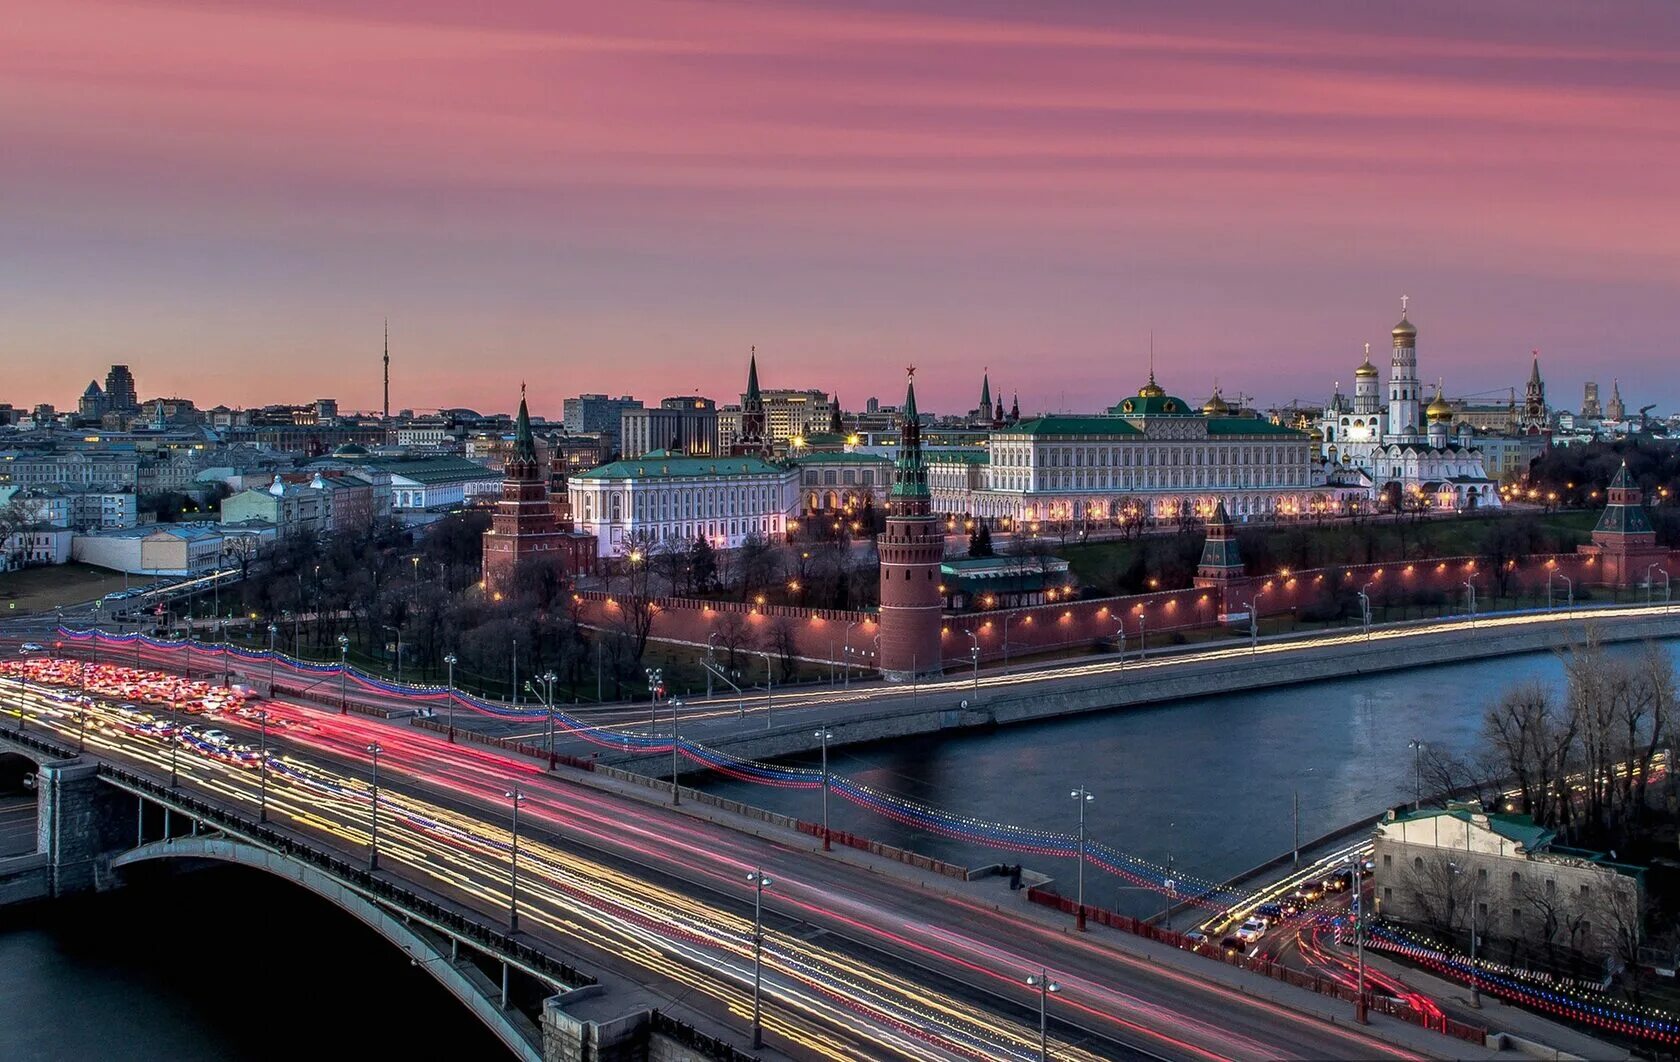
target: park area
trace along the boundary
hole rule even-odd
[[[66,607],[87,602],[124,588],[129,583],[123,573],[71,562],[64,565],[31,567],[0,574],[0,611],[7,615],[47,612],[61,606]]]

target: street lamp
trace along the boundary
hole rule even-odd
[[[1647,604],[1652,604],[1654,586],[1653,571],[1663,574],[1665,583],[1665,608],[1669,604],[1671,596],[1671,587],[1669,573],[1657,564],[1653,563],[1647,566],[1646,576]]]
[[[512,820],[510,859],[509,930],[510,934],[517,934],[519,930],[518,892],[519,814],[519,807],[525,797],[518,787],[504,794],[511,804]]]
[[[1005,617],[1003,627],[1004,632],[1003,647],[1003,666],[1007,670],[1009,659],[1009,630],[1012,623],[1023,618],[1022,614],[1016,614]]]
[[[763,1047],[761,998],[763,933],[762,928],[763,891],[774,884],[761,870],[754,870],[746,875],[747,882],[755,887],[753,942],[754,967],[752,1024],[752,1048],[758,1049]]]
[[[766,651],[761,653],[764,658],[766,666],[766,729],[771,728],[773,716],[773,685],[772,662],[771,654]]]
[[[824,851],[831,851],[831,836],[829,822],[829,808],[830,778],[828,762],[828,742],[834,737],[833,733],[825,728],[816,732],[814,736],[821,741],[822,814],[823,845]]]
[[[179,718],[180,696],[178,692],[171,696],[170,761],[170,785],[172,789],[178,787],[178,753],[181,740]]]
[[[977,635],[973,629],[969,629],[967,633],[971,639],[971,655],[973,667],[973,699],[978,705],[978,665],[981,653]]]
[[[275,644],[279,629],[276,624],[271,623],[268,625],[270,666],[270,676],[269,696],[273,697],[274,693],[275,677],[276,649]]]
[[[267,823],[268,759],[267,750],[267,734],[268,710],[264,708],[256,711],[260,726],[259,763],[259,823]]]
[[[1469,1005],[1480,1010],[1479,980],[1477,970],[1477,958],[1478,938],[1476,922],[1477,908],[1477,882],[1475,878],[1470,878],[1468,867],[1449,862],[1448,867],[1454,875],[1466,878],[1470,881],[1469,902],[1469,921],[1470,942],[1469,965],[1470,996]]]
[[[1047,1004],[1049,995],[1060,991],[1060,985],[1049,979],[1045,970],[1041,968],[1039,975],[1029,975],[1025,980],[1026,986],[1038,988],[1040,996],[1040,1050],[1039,1055],[1041,1062],[1048,1062],[1047,1025]]]
[[[366,746],[366,751],[370,754],[372,763],[370,835],[370,843],[368,869],[370,873],[378,869],[378,860],[377,834],[378,826],[378,770],[379,756],[383,749],[376,743],[371,743]]]
[[[1573,608],[1573,584],[1570,578],[1555,570],[1549,573],[1547,586],[1548,596],[1548,611],[1553,607],[1553,579],[1562,579],[1566,585],[1568,607],[1571,612]]]
[[[1356,949],[1357,982],[1356,987],[1356,1021],[1360,1024],[1368,1024],[1368,1013],[1365,983],[1365,966],[1363,956],[1363,923],[1364,909],[1361,876],[1362,868],[1362,856],[1356,851],[1351,858],[1352,874],[1352,906],[1354,917],[1354,930]]]
[[[1146,614],[1139,610],[1138,616],[1139,632],[1139,659],[1141,661],[1147,658],[1146,623]]]
[[[1465,581],[1462,585],[1467,589],[1467,609],[1470,625],[1473,629],[1475,625],[1476,603],[1476,590],[1472,581]]]
[[[1095,798],[1083,785],[1071,791],[1070,795],[1078,804],[1078,857],[1077,880],[1077,907],[1076,924],[1078,929],[1082,931],[1086,930],[1086,911],[1084,901],[1084,874],[1086,843],[1086,806]]]
[[[453,711],[455,700],[453,677],[454,668],[458,661],[458,657],[452,652],[444,657],[448,675],[447,684],[446,716],[447,724],[447,737],[449,742],[454,742],[455,738],[454,716]]]
[[[671,697],[670,702],[672,726],[671,746],[672,802],[673,806],[680,806],[679,763],[680,746],[678,729],[679,725],[679,710],[683,702],[679,697]]]
[[[395,652],[396,661],[395,674],[395,680],[399,685],[402,680],[402,655],[401,626],[381,625],[381,630],[391,630],[396,633]]]
[[[656,713],[658,689],[662,681],[662,669],[656,668],[645,668],[644,672],[647,679],[650,701],[650,725],[657,725]]]
[[[1419,739],[1410,740],[1407,747],[1414,752],[1414,810],[1421,810],[1421,768],[1420,763],[1421,751],[1426,747],[1426,743]]]
[[[1117,619],[1117,628],[1116,632],[1117,646],[1117,650],[1120,668],[1124,671],[1125,661],[1125,635],[1123,619]]]
[[[341,696],[341,714],[347,714],[347,652],[350,641],[346,635],[340,634],[337,639],[341,653],[340,674]]]
[[[1365,631],[1365,636],[1369,639],[1373,615],[1373,609],[1369,592],[1376,580],[1374,579],[1367,582],[1362,589],[1360,595],[1362,606]]]
[[[849,681],[851,666],[851,649],[849,642],[850,630],[860,621],[854,620],[846,623],[843,653],[845,657],[845,672],[843,682],[843,688],[849,688]]]
[[[550,671],[526,681],[525,689],[536,697],[545,710],[547,718],[548,769],[553,770],[557,763],[555,747],[555,727],[554,686],[557,681],[557,675]],[[540,690],[533,683],[540,684]]]

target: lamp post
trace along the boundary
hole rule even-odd
[[[1360,1024],[1368,1024],[1368,1012],[1365,981],[1365,966],[1363,956],[1363,922],[1364,910],[1361,875],[1362,869],[1362,858],[1356,851],[1352,858],[1352,902],[1354,917],[1354,930],[1356,949],[1356,1002],[1355,1019]]]
[[[971,640],[971,656],[973,668],[973,699],[978,705],[978,665],[981,653],[977,635],[978,634],[972,628],[967,632]]]
[[[773,885],[773,881],[759,869],[746,874],[746,881],[755,888],[753,940],[754,969],[752,1019],[752,1048],[758,1049],[763,1047],[761,993],[762,971],[762,907],[764,890]]]
[[[1573,586],[1570,578],[1555,570],[1549,572],[1547,584],[1548,604],[1548,612],[1554,607],[1554,580],[1562,579],[1566,585],[1568,605],[1571,611],[1573,607]]]
[[[448,741],[453,743],[455,738],[454,715],[453,711],[455,699],[453,676],[454,668],[459,658],[452,652],[444,657],[448,675],[447,684],[446,716]]]
[[[1653,601],[1654,581],[1653,572],[1658,572],[1664,575],[1665,597],[1665,608],[1669,604],[1671,596],[1671,587],[1669,573],[1657,564],[1653,563],[1647,566],[1646,576],[1647,604],[1650,605]]]
[[[510,859],[509,932],[514,935],[519,932],[518,890],[519,816],[519,807],[525,797],[517,787],[504,794],[511,804],[512,821]]]
[[[396,633],[395,650],[395,680],[399,685],[402,680],[402,651],[401,630],[400,626],[382,625],[381,630],[391,630]]]
[[[1006,670],[1009,662],[1009,632],[1011,624],[1023,618],[1019,613],[1014,615],[1006,616],[1003,625],[1004,632],[1003,647],[1003,665]]]
[[[268,711],[265,707],[256,711],[259,722],[259,823],[267,823],[267,799],[268,777],[267,734]]]
[[[555,741],[554,685],[558,677],[550,671],[526,681],[525,690],[533,694],[544,709],[547,717],[547,738],[549,769],[553,771],[557,762]]]
[[[766,729],[771,728],[773,715],[773,685],[772,662],[771,654],[767,651],[760,654],[764,657],[766,668]]]
[[[1049,995],[1060,991],[1060,985],[1049,979],[1045,970],[1041,968],[1039,975],[1029,975],[1025,980],[1026,985],[1039,989],[1040,999],[1039,1015],[1040,1019],[1040,1045],[1039,1057],[1042,1062],[1048,1062],[1047,1023],[1047,1004]]]
[[[1462,585],[1467,589],[1467,611],[1470,625],[1473,629],[1475,625],[1476,605],[1476,590],[1472,581],[1465,581]]]
[[[658,688],[662,681],[662,669],[654,668],[645,668],[644,672],[647,680],[650,702],[650,725],[657,725],[657,720],[656,716]]]
[[[340,672],[341,700],[341,714],[347,714],[347,652],[350,641],[346,635],[340,634],[337,640],[341,653]]]
[[[378,770],[379,756],[383,749],[376,743],[371,743],[366,746],[366,751],[370,754],[372,763],[370,834],[370,843],[368,869],[370,873],[378,869]]]
[[[1078,837],[1077,903],[1076,925],[1081,932],[1086,929],[1086,911],[1084,901],[1084,874],[1086,843],[1086,806],[1095,798],[1083,785],[1071,791],[1070,795],[1078,804]]]
[[[1414,752],[1414,810],[1421,810],[1421,768],[1420,764],[1421,752],[1426,746],[1425,742],[1419,739],[1410,740],[1407,747]]]
[[[1369,639],[1373,615],[1373,609],[1369,591],[1376,581],[1372,579],[1365,584],[1360,593],[1363,609],[1365,636]]]
[[[1116,641],[1117,639],[1117,651],[1119,662],[1119,666],[1123,671],[1125,664],[1125,633],[1123,620],[1117,620]]]
[[[830,778],[828,760],[828,743],[833,737],[832,732],[825,728],[814,733],[821,743],[822,812],[823,851],[831,851],[831,835],[829,821]]]
[[[179,719],[179,693],[171,696],[170,757],[170,785],[172,789],[178,787],[178,752],[181,739]]]
[[[843,646],[844,664],[845,669],[843,683],[843,688],[849,688],[849,682],[851,666],[851,648],[849,644],[850,631],[859,621],[853,620],[846,624]]]
[[[1469,1004],[1473,1008],[1480,1009],[1479,980],[1477,968],[1478,935],[1476,921],[1477,911],[1476,906],[1477,894],[1476,879],[1469,876],[1469,868],[1455,863],[1448,863],[1449,868],[1454,875],[1463,877],[1470,881],[1469,900],[1469,925],[1470,941],[1469,964],[1469,985],[1471,994]]]
[[[274,694],[275,678],[276,650],[276,640],[279,630],[276,624],[271,623],[268,625],[269,645],[270,680],[269,695],[272,698]]]
[[[1146,659],[1147,655],[1146,626],[1146,614],[1140,611],[1138,614],[1139,632],[1139,657],[1140,661]]]
[[[673,806],[680,806],[679,765],[680,744],[679,735],[679,710],[683,702],[679,697],[671,697],[670,701],[671,715],[671,753],[672,799]]]

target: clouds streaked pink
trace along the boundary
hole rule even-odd
[[[1596,10],[1545,0],[1516,5],[1409,4],[1388,14],[1305,0],[1282,5],[1051,3],[798,4],[737,2],[501,3],[469,16],[456,4],[376,2],[145,3],[25,0],[0,41],[0,311],[6,401],[66,403],[113,359],[133,363],[143,391],[238,403],[335,395],[348,406],[375,402],[379,318],[392,316],[396,403],[505,408],[522,377],[542,408],[581,390],[729,393],[749,343],[761,348],[767,385],[835,387],[849,403],[893,392],[904,360],[917,360],[934,405],[970,404],[980,365],[1030,409],[1098,406],[1136,385],[1152,326],[1170,387],[1199,397],[1213,382],[1272,399],[1320,396],[1387,332],[1401,290],[1414,296],[1423,370],[1463,394],[1521,383],[1529,347],[1541,347],[1556,396],[1574,404],[1580,378],[1620,375],[1630,399],[1675,403],[1673,313],[1680,235],[1672,188],[1680,163],[1680,12],[1664,2]]]

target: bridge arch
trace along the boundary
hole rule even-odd
[[[458,964],[430,938],[405,919],[319,869],[256,844],[215,836],[194,836],[151,842],[112,858],[111,867],[118,868],[162,860],[200,859],[230,863],[259,870],[292,882],[340,908],[408,954],[486,1025],[523,1062],[542,1062],[541,1029],[517,1011],[504,1010],[486,989],[487,981],[470,963]],[[557,986],[556,991],[566,992],[566,986]]]
[[[34,786],[34,779],[45,758],[27,747],[0,744],[0,858],[33,854],[41,851],[42,825],[42,806]]]

